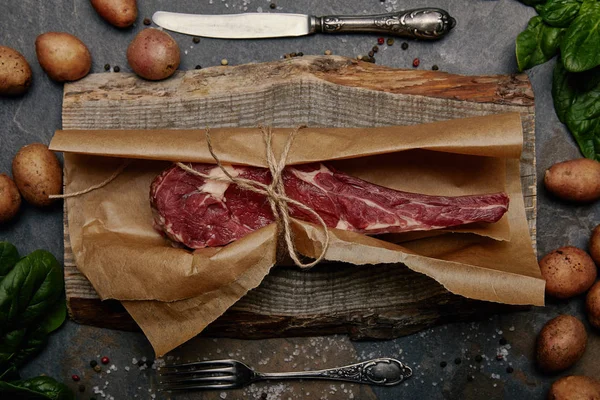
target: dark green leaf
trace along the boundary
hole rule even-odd
[[[28,326],[33,322],[45,316],[54,306],[63,293],[64,285],[62,269],[52,254],[43,250],[37,250],[19,261],[0,283],[0,334],[12,330]]]
[[[600,2],[593,0],[586,0],[582,5],[579,14],[573,21],[567,30],[561,45],[561,52],[565,68],[571,72],[580,72],[592,69],[600,64]]]
[[[566,123],[566,115],[572,103],[575,96],[575,89],[573,83],[570,82],[568,73],[565,69],[560,58],[558,58],[553,75],[553,81],[552,92],[555,110],[558,117],[561,122]]]
[[[10,243],[6,242],[0,242],[0,281],[3,279],[19,260],[19,255],[17,250],[15,246]]]
[[[0,373],[0,381],[10,381],[19,380],[20,376],[15,366],[10,366],[10,367]]]
[[[519,71],[531,68],[536,65],[544,63],[557,54],[564,29],[552,27],[547,25],[543,22],[541,17],[537,16],[532,18],[529,22],[527,28],[519,34],[516,40],[516,55]]]
[[[566,71],[559,58],[554,72],[553,83],[553,94],[555,109],[561,121],[565,123],[580,147],[582,154],[586,157],[600,161],[600,67],[581,73],[571,73]]]
[[[28,332],[27,328],[22,328],[16,330],[10,331],[4,334],[0,338],[0,369],[4,369],[8,368],[12,365],[14,365],[14,359],[19,349],[24,343],[26,339]]]
[[[568,27],[577,15],[581,6],[580,2],[576,0],[550,0],[545,4],[536,6],[536,9],[544,22],[551,26],[558,27]]]
[[[40,376],[32,379],[18,381],[6,382],[0,381],[0,393],[2,398],[14,400],[74,400],[75,397],[72,391],[65,385],[56,381],[52,378],[44,376]]]
[[[64,322],[66,318],[67,312],[65,299],[61,297],[59,300],[49,312],[43,320],[42,320],[40,325],[44,332],[49,333],[53,332],[61,326]]]
[[[46,346],[48,334],[43,326],[40,326],[35,329],[29,330],[20,345],[15,351],[11,361],[15,366],[20,367],[22,366],[41,351]]]

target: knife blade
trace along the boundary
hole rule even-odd
[[[176,13],[161,11],[155,12],[152,18],[154,23],[167,30],[190,35],[215,38],[234,39],[249,39],[302,36],[317,33],[349,33],[353,32],[382,34],[428,40],[440,39],[448,33],[456,24],[456,20],[444,10],[437,8],[421,8],[387,14],[352,16],[336,15],[320,17],[302,14],[270,13],[251,13],[216,15],[211,15]]]

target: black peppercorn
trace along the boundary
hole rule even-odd
[[[197,65],[196,64],[195,69],[200,70],[198,69],[202,69],[201,65]]]
[[[509,374],[514,372],[514,368],[512,366],[508,366],[506,369],[506,372],[509,373]]]
[[[107,71],[111,70],[110,69],[110,64],[105,64],[104,66],[104,70]]]
[[[200,42],[200,38],[195,36],[192,40],[193,40],[193,43],[197,43],[196,44]]]
[[[467,378],[468,381],[470,382],[474,381],[474,376],[470,375],[468,375]]]
[[[377,53],[379,49],[380,48],[376,45],[372,47],[372,51],[375,53]]]
[[[437,65],[433,65],[432,68],[432,70],[436,71],[440,69],[439,68]]]
[[[374,56],[374,52],[372,51],[371,51],[368,53],[369,57],[373,57]]]
[[[386,43],[387,43],[388,46],[392,46],[394,43],[394,39],[392,38],[388,38]]]
[[[299,52],[298,51],[297,56],[301,57],[305,55],[304,54],[303,52]]]
[[[478,355],[475,356],[475,361],[478,362],[482,362],[483,358],[482,356],[478,354]]]
[[[407,42],[403,42],[401,45],[401,47],[403,50],[407,50],[409,46]]]
[[[113,71],[117,73],[120,72],[120,68],[119,66],[115,66],[113,69]]]
[[[454,361],[454,363],[458,365],[461,364],[462,360],[460,358],[456,358]]]
[[[442,361],[441,363],[440,361],[440,366],[441,368],[445,368],[447,366],[447,362],[446,361]]]
[[[272,9],[275,9],[277,7],[275,3],[270,3],[269,7]]]
[[[81,384],[78,388],[79,392],[83,392],[81,393],[85,392],[85,385]]]
[[[508,342],[506,338],[502,337],[499,341],[499,344],[503,346],[507,344]]]
[[[150,25],[151,23],[151,22],[150,18],[144,18],[143,23],[145,25]]]
[[[92,367],[93,368],[98,365],[97,361],[95,360],[91,360],[89,364],[91,368]]]

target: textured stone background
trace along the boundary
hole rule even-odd
[[[370,389],[336,383],[261,384],[236,392],[184,395],[177,398],[228,399],[262,398],[277,399],[397,398],[457,399],[544,398],[551,382],[557,377],[542,376],[531,362],[536,333],[546,321],[563,312],[583,317],[583,298],[566,302],[548,301],[548,307],[494,317],[472,323],[450,324],[394,341],[350,343],[345,337],[297,339],[250,342],[198,339],[177,350],[174,357],[244,358],[258,368],[277,370],[331,366],[353,360],[381,356],[399,357],[415,369],[415,377],[398,387]],[[32,66],[34,77],[32,89],[20,99],[0,99],[0,172],[9,172],[12,158],[21,146],[33,142],[48,143],[54,131],[60,128],[62,86],[49,80],[36,61],[34,43],[36,36],[47,31],[65,31],[75,34],[87,44],[93,55],[92,73],[102,72],[105,63],[128,70],[125,54],[128,43],[143,26],[142,20],[158,10],[216,14],[221,13],[271,11],[266,0],[141,0],[138,22],[132,29],[118,30],[100,20],[87,0],[17,1],[2,0],[0,6],[0,44],[12,47],[23,53]],[[448,37],[436,43],[410,42],[409,50],[400,49],[401,38],[391,47],[383,45],[376,58],[379,64],[410,69],[414,56],[422,59],[420,68],[429,69],[435,63],[444,71],[463,74],[500,74],[517,72],[513,41],[535,11],[513,0],[440,0],[427,2],[412,0],[313,0],[277,0],[277,12],[328,14],[367,14],[425,6],[436,6],[447,9],[459,23]],[[89,399],[95,386],[118,399],[171,397],[158,392],[153,368],[141,371],[132,362],[133,358],[152,357],[152,351],[142,334],[111,331],[68,323],[50,341],[49,347],[23,370],[25,376],[46,373],[77,387],[70,379],[70,374],[79,373],[87,389],[78,398]],[[173,34],[183,52],[181,69],[218,65],[224,57],[233,65],[274,60],[286,53],[322,54],[327,48],[335,54],[352,57],[367,53],[376,42],[376,37],[365,35],[314,36],[301,38],[243,41],[203,39],[196,45],[189,36]],[[600,221],[600,208],[596,205],[573,207],[549,198],[540,185],[538,219],[538,251],[540,255],[562,245],[573,245],[586,248],[591,229]],[[550,91],[553,61],[528,71],[535,92],[538,177],[554,162],[581,156],[569,134],[554,113]],[[37,248],[46,248],[62,259],[62,207],[58,203],[53,209],[41,211],[25,205],[16,221],[0,228],[0,239],[15,243],[23,255]],[[600,335],[590,331],[588,349],[583,359],[569,372],[600,377]],[[98,355],[108,355],[118,370],[96,375],[87,364]],[[495,361],[501,336],[509,341],[507,361]],[[487,357],[480,365],[473,360],[477,353]],[[516,369],[512,375],[505,372],[508,362]],[[438,363],[448,361],[448,366],[442,370]],[[458,356],[463,360],[459,366],[453,362]],[[467,375],[474,375],[474,382],[467,382]]]

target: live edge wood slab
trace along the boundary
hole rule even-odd
[[[315,126],[357,127],[416,124],[456,118],[518,111],[522,117],[525,144],[521,162],[522,183],[531,236],[535,247],[536,204],[534,96],[527,75],[461,76],[437,71],[401,70],[334,56],[310,56],[272,62],[180,72],[168,80],[157,82],[143,81],[130,74],[107,73],[91,75],[80,81],[65,85],[62,116],[64,129],[141,129],[160,128],[183,129],[236,126],[256,127],[259,123],[280,126],[310,125]],[[345,333],[356,339],[373,338],[384,339],[402,336],[439,323],[468,319],[507,309],[507,306],[471,300],[451,294],[435,281],[400,265],[358,266],[328,264],[305,272],[294,268],[275,267],[259,287],[249,293],[203,332],[210,336],[249,338]],[[76,322],[115,329],[134,330],[137,326],[117,301],[101,302],[93,287],[77,269],[70,246],[65,209],[65,277],[67,301],[70,316]]]

